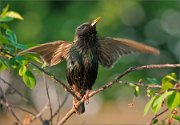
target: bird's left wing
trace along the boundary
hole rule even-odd
[[[48,66],[52,66],[57,64],[61,62],[63,60],[67,58],[69,50],[71,47],[72,43],[64,41],[54,41],[56,42],[51,42],[43,44],[41,44],[37,46],[30,48],[19,53],[20,55],[26,52],[31,52],[38,53],[42,58],[48,65]]]
[[[135,41],[121,38],[116,38],[107,37],[103,38],[99,38],[99,45],[97,53],[98,53],[98,57],[99,61],[104,67],[109,68],[118,60],[121,56],[131,54],[138,52],[141,53],[145,53],[157,55],[160,53],[159,50],[147,45],[140,43],[139,43]]]

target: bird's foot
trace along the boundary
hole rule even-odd
[[[85,111],[84,103],[80,104],[76,104],[78,103],[74,100],[73,101],[73,108],[77,115],[78,113],[79,115],[84,113]]]
[[[86,104],[89,104],[89,95],[92,91],[91,90],[87,90],[86,94],[83,96],[83,100],[84,99]]]
[[[75,112],[79,114],[78,109],[77,103],[73,100],[73,108],[75,111]]]

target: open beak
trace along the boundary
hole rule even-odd
[[[100,17],[96,18],[96,19],[92,21],[91,26],[97,25],[95,24],[100,21],[101,17]]]

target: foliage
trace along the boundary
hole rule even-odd
[[[29,62],[35,60],[40,62],[37,57],[37,55],[29,54],[23,55],[25,56],[18,55],[18,52],[23,50],[28,48],[26,47],[28,46],[18,43],[18,41],[16,35],[8,26],[6,23],[11,21],[15,19],[23,20],[23,17],[18,13],[14,11],[9,11],[9,5],[7,5],[3,10],[1,14],[0,15],[1,31],[0,34],[0,69],[1,73],[3,70],[12,70],[16,72],[18,72],[19,76],[22,77],[23,80],[26,86],[30,88],[34,88],[36,83],[35,77],[34,76],[32,72],[32,70],[30,70],[30,66]]]
[[[144,109],[144,115],[146,115],[149,109],[151,109],[153,113],[157,114],[156,113],[162,108],[166,106],[171,112],[171,115],[169,115],[169,119],[173,118],[174,119],[180,121],[179,118],[180,116],[178,116],[177,111],[180,105],[180,94],[179,87],[180,89],[180,84],[176,77],[176,74],[174,73],[170,73],[162,78],[161,84],[157,84],[160,82],[153,82],[155,86],[156,85],[160,85],[161,87],[157,90],[156,91],[152,89],[148,88],[147,89],[147,96],[150,96],[151,98],[147,104],[146,105]],[[152,82],[152,80],[148,80],[151,82]],[[155,119],[156,121],[158,120],[156,119]],[[154,78],[153,79],[154,81]]]

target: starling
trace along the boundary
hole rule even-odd
[[[96,29],[96,24],[99,22],[100,18],[99,16],[98,18],[90,22],[84,23],[76,28],[74,40],[72,43],[70,42],[59,40],[60,41],[51,42],[39,45],[28,49],[20,53],[29,52],[34,52],[39,54],[46,63],[47,65],[51,66],[55,65],[59,63],[63,60],[67,60],[67,68],[66,72],[67,78],[68,83],[74,91],[77,96],[81,98],[88,98],[89,91],[92,90],[92,87],[95,82],[97,76],[98,70],[98,65],[100,64],[104,67],[109,68],[113,66],[121,56],[136,53],[136,52],[143,53],[158,55],[160,51],[152,47],[135,41],[122,38],[102,37],[98,37]],[[73,104],[78,114],[81,114],[85,112],[85,108],[83,103],[78,108],[76,104],[78,100],[74,98],[73,100]]]

